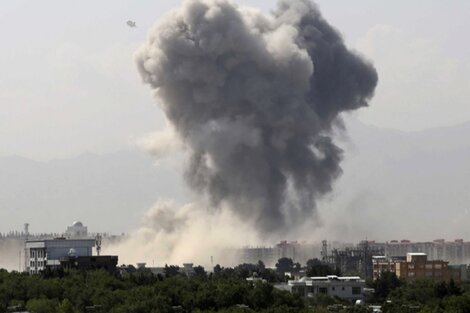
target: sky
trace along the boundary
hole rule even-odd
[[[134,53],[144,43],[151,27],[165,12],[179,5],[182,0],[112,0],[67,2],[60,0],[0,0],[0,233],[21,229],[24,222],[31,223],[31,232],[61,232],[75,220],[82,220],[91,232],[128,233],[131,239],[123,256],[130,255],[141,260],[153,260],[155,251],[163,251],[161,243],[178,248],[186,260],[203,238],[207,247],[217,248],[218,243],[261,244],[254,231],[229,214],[210,214],[198,207],[201,196],[188,188],[184,178],[185,165],[180,145],[176,144],[159,105],[141,79],[134,60]],[[344,116],[348,132],[334,139],[345,152],[341,167],[344,173],[334,184],[332,192],[319,199],[313,220],[293,228],[289,238],[269,238],[262,244],[271,244],[279,239],[318,241],[323,239],[344,241],[405,239],[420,240],[469,238],[470,196],[470,141],[470,42],[467,38],[470,27],[470,1],[362,0],[317,0],[322,14],[343,36],[347,45],[373,63],[379,75],[379,82],[370,106]],[[268,12],[276,7],[276,0],[232,0]],[[162,226],[175,225],[177,230],[160,238]],[[136,21],[136,29],[125,24],[128,20]],[[191,218],[191,223],[178,223]]]
[[[17,0],[0,2],[0,156],[18,155],[38,160],[72,157],[86,152],[103,153],[134,147],[140,138],[164,127],[165,121],[159,107],[154,102],[147,87],[142,84],[133,60],[133,53],[145,40],[148,30],[163,13],[178,5],[181,1],[90,1],[68,2],[56,0],[32,1]],[[468,102],[470,90],[470,43],[464,34],[470,27],[470,1],[393,1],[359,0],[354,2],[343,0],[317,1],[326,19],[340,31],[349,45],[374,63],[379,73],[379,84],[371,106],[354,114],[361,122],[383,128],[412,131],[457,124],[470,121]],[[239,0],[239,4],[257,7],[266,12],[275,7],[276,1],[258,0]],[[125,24],[128,19],[136,21],[137,28],[130,28]]]

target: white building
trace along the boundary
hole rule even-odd
[[[76,222],[73,222],[72,226],[68,226],[66,232],[65,231],[65,236],[68,238],[87,238],[88,235],[88,231],[87,227],[84,226],[82,222],[78,221],[74,221]]]
[[[183,263],[183,266],[182,271],[185,275],[190,276],[194,275],[195,273],[194,266],[193,268],[193,263]]]
[[[280,289],[286,289],[294,293],[300,294],[305,297],[315,297],[316,295],[323,294],[344,299],[354,301],[364,299],[364,293],[365,281],[358,277],[339,277],[335,275],[323,277],[304,277],[298,280],[289,280],[287,285],[280,287]]]
[[[95,239],[74,239],[56,238],[58,239],[34,240],[26,241],[26,252],[27,266],[26,271],[31,274],[35,274],[41,272],[47,267],[54,267],[60,265],[60,258],[69,256],[71,252],[76,256],[92,256],[92,249],[95,244]]]

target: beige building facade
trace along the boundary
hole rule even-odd
[[[448,265],[449,261],[437,260],[428,260],[426,253],[407,253],[406,258],[388,258],[380,256],[373,257],[373,278],[375,279],[379,278],[382,273],[387,271],[395,273],[398,278],[402,278],[406,280],[429,279],[438,282],[445,281],[443,282],[448,282],[452,279],[456,282],[460,282],[461,278],[460,271],[455,270]]]

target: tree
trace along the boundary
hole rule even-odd
[[[470,296],[466,294],[462,296],[450,296],[444,303],[446,309],[445,312],[453,312],[466,313],[470,313]]]
[[[381,302],[385,300],[389,296],[390,292],[402,285],[401,281],[398,278],[395,273],[386,271],[381,273],[380,277],[373,282],[373,286],[375,290],[374,295],[376,299]]]
[[[283,258],[279,259],[275,266],[277,271],[282,274],[285,274],[286,272],[290,272],[292,271],[294,267],[294,263],[292,259],[283,257],[285,258]]]
[[[26,307],[29,312],[34,313],[56,313],[57,311],[57,301],[53,300],[45,299],[32,299],[27,302]]]
[[[218,263],[213,269],[214,274],[216,274],[216,275],[221,273],[222,269],[222,268]]]
[[[245,278],[253,276],[255,272],[256,273],[259,274],[258,268],[256,265],[252,264],[245,263],[237,266],[234,269],[236,276],[240,278]]]
[[[206,277],[207,275],[206,271],[205,271],[204,267],[200,266],[196,266],[195,268],[194,266],[194,272],[196,276],[202,277]]]
[[[456,282],[452,279],[451,279],[447,287],[449,295],[453,295],[458,296],[462,295],[463,292],[461,288],[454,283]]]
[[[65,299],[59,304],[57,312],[60,313],[74,313],[76,312],[73,305],[72,304],[68,299]]]
[[[341,272],[337,269],[332,268],[330,265],[324,263],[317,259],[311,259],[307,261],[307,276],[313,277],[314,276],[321,276],[334,275],[341,276]]]
[[[170,277],[180,275],[179,266],[169,265],[171,266],[165,265],[164,272],[166,277]]]

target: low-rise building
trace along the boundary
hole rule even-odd
[[[116,272],[116,267],[118,263],[118,256],[68,256],[60,258],[60,264],[61,268],[66,269],[89,270],[95,270],[102,269],[112,273]]]
[[[443,281],[447,282],[452,279],[457,282],[461,281],[460,269],[454,269],[448,265],[449,261],[437,260],[428,260],[426,253],[407,253],[406,259],[400,258],[388,258],[381,256],[373,258],[373,276],[375,280],[384,272],[391,272],[395,273],[397,277],[408,280],[425,279],[423,278],[430,279],[434,281]]]
[[[92,249],[95,244],[95,239],[76,239],[54,238],[56,239],[34,240],[26,241],[26,271],[32,274],[36,274],[46,269],[46,267],[60,267],[60,258],[71,256],[79,257],[92,256]]]
[[[314,297],[320,294],[324,294],[330,296],[352,301],[363,300],[364,294],[365,281],[356,276],[350,277],[339,277],[335,275],[331,275],[323,277],[304,277],[298,280],[289,280],[287,284],[275,286],[276,288],[289,291],[300,295],[304,297]]]

